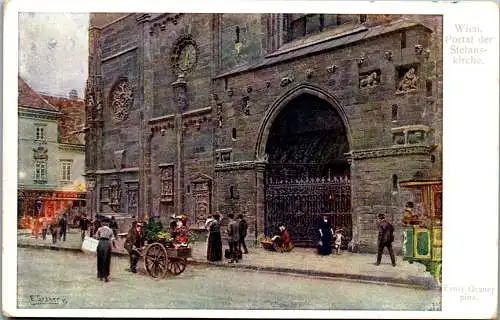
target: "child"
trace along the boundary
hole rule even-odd
[[[336,232],[335,242],[334,245],[338,255],[340,255],[342,239],[343,237],[342,231],[341,229],[337,229]]]

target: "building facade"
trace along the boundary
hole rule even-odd
[[[317,224],[323,214],[330,216],[334,225],[347,227],[361,251],[372,251],[377,243],[376,215],[383,212],[399,228],[404,204],[410,196],[399,189],[399,181],[411,178],[441,178],[442,127],[442,16],[412,15],[290,14],[188,14],[176,13],[105,14],[91,14],[89,34],[89,76],[86,95],[86,173],[89,183],[87,200],[89,214],[117,214],[123,217],[142,216],[158,213],[166,223],[172,214],[189,214],[191,226],[201,227],[208,214],[217,211],[246,215],[251,237],[273,234],[278,225],[285,224],[296,244],[314,245],[318,239]]]
[[[85,194],[84,165],[85,151],[83,134],[84,114],[84,104],[83,99],[43,96],[33,90],[23,79],[19,77],[18,92],[18,183],[18,217],[42,215],[52,217],[67,209],[70,215],[85,211]],[[37,208],[37,200],[41,200],[41,206]]]

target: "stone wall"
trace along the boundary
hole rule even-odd
[[[252,236],[262,231],[263,209],[263,184],[255,166],[260,147],[265,146],[269,126],[289,98],[302,93],[310,93],[328,101],[343,118],[348,137],[350,154],[345,156],[351,163],[353,231],[363,250],[373,251],[376,239],[375,217],[377,213],[384,213],[399,226],[402,205],[406,200],[401,190],[393,187],[393,174],[400,180],[421,176],[439,177],[441,173],[442,105],[442,34],[441,17],[369,15],[364,24],[345,25],[327,34],[332,39],[325,42],[318,33],[313,37],[283,44],[282,16],[275,14],[134,14],[107,26],[100,31],[100,69],[104,93],[102,158],[98,160],[100,169],[116,168],[117,156],[122,155],[120,172],[100,180],[101,187],[111,183],[119,175],[123,190],[127,189],[126,180],[138,180],[141,190],[149,190],[142,199],[167,223],[170,215],[185,212],[194,220],[207,211],[243,213],[247,218]],[[127,118],[121,121],[114,119],[110,106],[110,93],[120,79],[127,79],[134,93]],[[175,60],[183,43],[195,43],[196,63],[188,70],[179,70]],[[412,90],[401,90],[402,79],[413,67],[418,78]],[[417,23],[409,21],[399,18],[413,18]],[[122,202],[129,200],[122,193]],[[141,181],[141,171],[147,176]],[[123,172],[127,168],[138,171]],[[401,240],[397,232],[396,242]]]

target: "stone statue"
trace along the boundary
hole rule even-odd
[[[379,82],[379,77],[377,73],[377,72],[374,71],[360,80],[360,87],[362,88],[375,87]]]
[[[406,73],[401,80],[398,86],[397,91],[398,92],[406,92],[410,91],[418,89],[417,88],[417,86],[418,78],[415,72],[415,68],[411,67]]]

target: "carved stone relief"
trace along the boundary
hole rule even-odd
[[[222,105],[223,104],[219,103],[217,105],[217,113],[218,123],[218,127],[220,128],[222,127],[223,119],[223,110]]]
[[[294,81],[294,77],[292,76],[286,76],[288,77],[283,77],[280,81],[280,86],[283,87],[287,86],[288,85]]]
[[[111,92],[111,103],[110,103],[113,115],[113,118],[119,121],[122,121],[128,118],[129,114],[129,109],[133,99],[133,92],[131,87],[126,79],[122,79],[116,84]]]
[[[250,115],[250,106],[251,108],[250,98],[247,96],[246,95],[243,99],[243,114],[247,116]]]
[[[138,185],[137,181],[132,183],[127,183],[127,213],[134,216],[137,216],[138,212],[137,213],[138,203]]]
[[[380,82],[380,72],[378,71],[373,71],[366,74],[361,74],[360,76],[360,80],[359,84],[360,88],[369,88],[377,86]]]
[[[119,210],[121,201],[121,192],[120,181],[116,180],[111,183],[110,188],[110,205],[113,211],[116,212]]]
[[[216,162],[219,163],[231,162],[231,157],[232,149],[218,149],[220,150],[216,150]]]
[[[203,225],[205,221],[210,213],[211,185],[211,180],[203,175],[192,181],[193,191],[192,189],[192,194],[194,202],[194,220],[196,225]]]
[[[427,132],[430,131],[428,127],[424,125],[412,125],[408,126],[394,128],[391,129],[393,137],[393,145],[405,145],[420,144],[424,144],[426,141]]]
[[[412,91],[417,90],[418,82],[418,76],[416,75],[416,71],[414,67],[410,67],[406,72],[402,78],[400,80],[397,89],[397,93],[403,93]]]
[[[119,150],[114,152],[114,165],[115,169],[119,170],[125,167],[125,160],[126,150]]]
[[[165,202],[173,202],[173,169],[173,165],[167,165],[165,166],[160,167],[161,189],[160,201]]]

